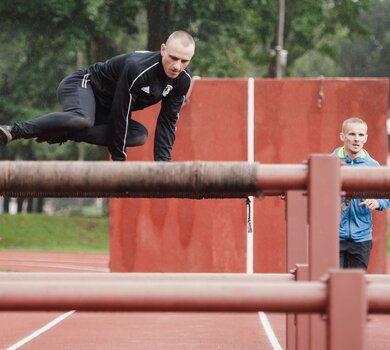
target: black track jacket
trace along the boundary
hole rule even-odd
[[[96,63],[88,68],[91,84],[99,104],[110,112],[110,128],[111,134],[108,147],[113,160],[126,160],[126,141],[128,121],[131,116],[132,111],[140,110],[157,103],[162,100],[161,107],[157,121],[154,143],[154,160],[169,161],[175,137],[176,123],[187,92],[190,86],[191,76],[187,68],[174,80],[166,76],[162,65],[160,51],[154,52],[136,52],[123,54],[112,58],[103,63]]]

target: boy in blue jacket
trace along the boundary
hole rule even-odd
[[[368,269],[370,254],[372,246],[372,210],[384,210],[390,206],[390,201],[387,199],[354,199],[342,197],[341,202],[341,214],[339,230],[340,246],[340,268],[359,268]],[[368,136],[367,132],[368,126],[361,118],[354,117],[348,119],[343,122],[340,138],[344,145],[334,150],[333,154],[339,157],[347,166],[372,166],[376,167],[381,165],[377,161],[373,159],[363,147],[367,140]]]

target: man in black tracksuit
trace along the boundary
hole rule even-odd
[[[156,126],[154,145],[154,159],[158,161],[170,161],[174,140],[178,115],[190,86],[191,77],[187,67],[194,53],[195,46],[193,38],[186,32],[178,31],[171,34],[166,43],[161,45],[161,50],[154,52],[133,52],[114,57],[102,63],[93,64],[85,70],[79,70],[64,79],[58,87],[57,94],[64,112],[55,112],[27,121],[16,123],[11,126],[0,126],[0,145],[4,145],[13,140],[23,138],[35,138],[39,142],[59,143],[69,140],[107,146],[113,160],[126,160],[126,146],[139,146],[146,142],[148,131],[144,126],[131,118],[132,111],[143,109],[161,101],[161,107]]]

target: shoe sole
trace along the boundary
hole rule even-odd
[[[0,127],[0,146],[4,146],[8,144],[12,139],[12,135],[6,130],[4,128]]]

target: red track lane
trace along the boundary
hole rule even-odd
[[[26,350],[78,349],[111,350],[121,349],[140,350],[188,350],[192,349],[259,350],[277,349],[271,345],[258,313],[195,313],[151,312],[147,313],[135,312],[112,313],[106,312],[75,312],[19,348]],[[97,254],[53,254],[0,252],[0,269],[18,271],[52,272],[57,271],[108,271],[108,256]],[[64,313],[54,312],[0,312],[0,350],[6,349],[32,334]],[[367,327],[368,349],[390,349],[390,315],[370,315]],[[285,314],[266,314],[281,347],[285,350]]]
[[[14,271],[37,272],[84,272],[88,271],[93,272],[109,272],[108,265],[109,257],[105,254],[67,253],[49,253],[27,252],[20,252],[0,251],[0,269]]]
[[[262,349],[272,349],[262,328],[257,313],[233,313],[129,313],[92,313],[76,312],[53,328],[27,343],[23,349],[39,350],[50,349],[92,349],[96,350],[119,349],[168,349],[173,350],[206,349],[245,349],[249,350]],[[14,315],[14,322],[7,327],[3,328],[4,318],[9,318],[9,313],[0,314],[0,324],[5,333],[12,332],[14,336],[7,336],[5,342],[1,339],[0,344],[2,349],[19,340],[22,333],[21,326],[16,327],[15,324],[21,322],[23,315]],[[36,317],[34,325],[40,320],[44,323],[48,321],[47,314],[38,314],[34,313],[28,315],[30,319]],[[27,320],[25,329],[31,332],[31,327],[32,320]],[[50,316],[54,319],[59,315],[54,313]],[[278,315],[281,321],[284,316]]]

